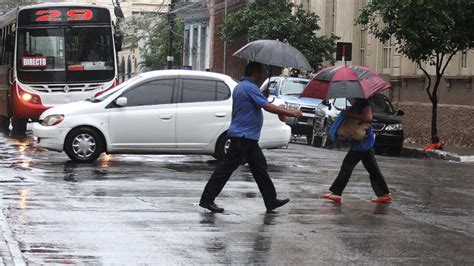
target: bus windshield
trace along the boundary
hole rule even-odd
[[[18,34],[18,42],[17,71],[19,80],[26,83],[72,83],[110,81],[115,75],[112,32],[110,27],[80,27],[66,26],[68,27],[48,28],[20,28]]]

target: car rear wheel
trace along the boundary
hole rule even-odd
[[[224,157],[230,145],[230,139],[228,138],[226,133],[223,133],[218,139],[216,143],[215,151],[214,156],[217,160],[222,160]]]
[[[78,162],[92,162],[96,160],[105,149],[105,144],[103,139],[101,135],[94,129],[86,127],[81,127],[71,131],[66,138],[65,145],[64,149],[69,158],[73,161]]]
[[[388,149],[387,152],[388,155],[391,156],[395,156],[397,157],[401,155],[403,147],[401,146],[396,146],[398,147],[393,147]]]

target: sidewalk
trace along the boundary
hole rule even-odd
[[[0,174],[0,265],[26,265],[20,250],[18,243],[15,239],[12,231],[4,214],[3,193],[4,185],[12,182],[16,182],[18,180],[13,180],[3,173],[4,174]]]
[[[467,147],[463,148],[459,147],[451,147],[449,146],[445,147],[441,150],[423,151],[424,146],[419,144],[405,143],[404,148],[402,152],[402,156],[414,158],[429,158],[446,160],[459,162],[474,163],[474,147]]]

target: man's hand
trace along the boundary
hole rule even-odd
[[[295,117],[298,118],[302,116],[302,114],[301,110],[290,110],[283,107],[277,106],[270,103],[267,104],[267,105],[263,107],[266,111],[276,114],[279,114],[291,117]]]
[[[290,114],[289,116],[297,118],[300,118],[303,114],[301,110],[290,110]]]

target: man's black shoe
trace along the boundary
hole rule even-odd
[[[267,211],[270,212],[277,208],[278,208],[286,204],[290,201],[287,197],[286,199],[281,199],[283,200],[277,199],[276,199],[270,207],[267,207]]]
[[[224,211],[224,209],[219,207],[213,202],[209,203],[205,202],[200,202],[199,206],[200,206],[214,213],[223,213]]]

